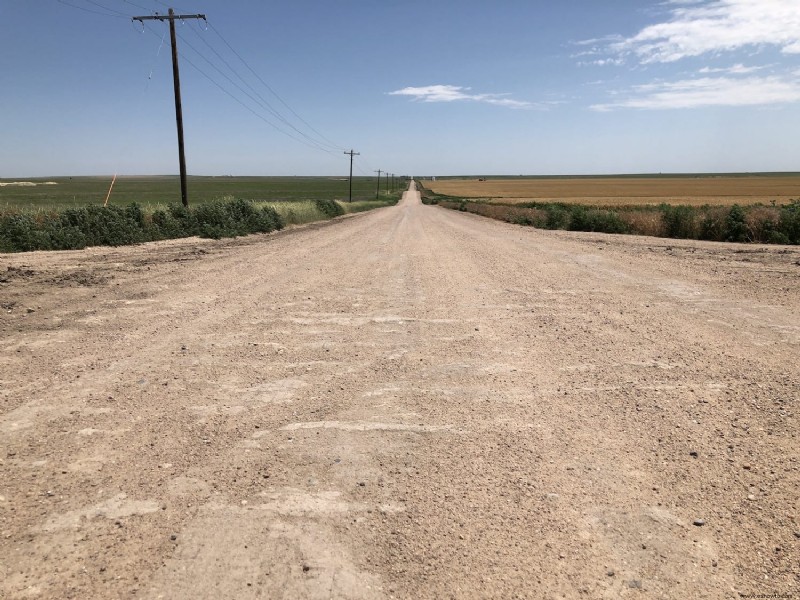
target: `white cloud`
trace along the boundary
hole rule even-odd
[[[718,68],[704,67],[699,70],[699,74],[725,73],[735,75],[743,75],[752,73],[764,69],[764,66],[753,66],[749,67],[741,64],[736,64],[730,67]]]
[[[684,58],[732,51],[748,47],[775,46],[785,54],[800,54],[800,2],[796,0],[706,0],[701,2],[671,1],[671,20],[646,27],[633,37],[610,43],[607,48],[615,55],[633,55],[643,63],[665,63],[678,61]]]
[[[475,94],[469,93],[471,88],[467,87],[448,85],[432,85],[420,87],[407,87],[400,90],[389,92],[389,95],[408,96],[415,100],[429,103],[444,102],[469,101],[481,102],[489,104],[517,109],[526,109],[538,107],[530,102],[516,100],[506,97],[509,94]]]
[[[760,77],[733,78],[729,77],[687,79],[673,82],[661,82],[637,86],[627,93],[622,93],[623,99],[612,103],[592,105],[592,110],[605,112],[620,108],[651,109],[682,109],[712,107],[752,106],[800,102],[800,82],[791,79],[772,76]]]
[[[607,58],[603,59],[598,59],[590,61],[580,61],[577,66],[610,66],[608,65],[617,66],[622,65],[625,61],[621,58]]]

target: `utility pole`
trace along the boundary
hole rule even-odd
[[[378,174],[377,181],[376,200],[379,199],[380,179],[382,171],[380,169],[376,171]]]
[[[349,202],[352,202],[352,187],[353,165],[353,158],[355,155],[359,155],[361,154],[351,149],[351,151],[345,151],[344,154],[346,155],[350,155],[350,166],[349,189]]]
[[[387,172],[385,172],[386,180],[386,188],[388,192],[389,186],[389,173]]]
[[[150,20],[169,21],[172,53],[174,93],[179,151],[179,160],[182,204],[188,208],[188,199],[186,165],[184,147],[183,122],[177,47],[175,20],[198,19],[207,20],[204,14],[175,15],[173,8],[169,8],[168,16],[160,15],[133,17],[131,21],[140,21],[144,27],[144,20]]]

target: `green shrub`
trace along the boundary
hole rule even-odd
[[[749,241],[748,236],[747,227],[745,219],[746,217],[744,209],[738,205],[733,205],[730,210],[726,218],[726,241],[731,242],[744,242]]]
[[[54,221],[48,224],[50,225],[49,230],[46,232],[49,238],[49,246],[46,248],[43,247],[39,249],[64,250],[83,249],[89,245],[86,235],[79,228],[71,226],[63,226]]]
[[[569,210],[565,204],[545,204],[544,208],[546,212],[546,220],[545,227],[551,230],[566,229],[569,227],[571,219]]]
[[[200,235],[213,238],[230,237],[252,233],[274,231],[283,227],[283,221],[274,208],[267,206],[259,208],[247,200],[235,199],[227,201],[219,200],[200,205],[193,210],[180,205],[169,205],[166,210],[158,209],[149,218],[136,203],[123,208],[112,206],[106,207],[95,205],[68,209],[59,214],[45,215],[13,214],[0,217],[0,251],[6,252],[40,250],[80,249],[89,246],[118,246],[154,240],[179,238]]]
[[[800,244],[800,200],[795,200],[782,208],[778,225],[779,233],[789,242],[780,242],[783,243]]]
[[[124,209],[116,206],[105,207],[97,205],[67,209],[59,215],[59,222],[56,229],[71,231],[73,234],[65,234],[62,239],[76,237],[79,231],[83,236],[85,245],[94,245],[118,246],[141,242],[147,239],[143,228],[144,220],[140,209],[134,204]]]
[[[158,209],[152,213],[153,235],[154,239],[171,239],[181,237],[185,235],[181,222],[173,216],[172,212],[167,210]]]
[[[331,218],[343,215],[345,212],[341,205],[334,200],[330,199],[316,199],[315,203],[317,207],[322,213]]]
[[[5,251],[28,251],[42,249],[49,249],[50,244],[49,237],[45,234],[37,229],[35,220],[31,215],[21,214],[14,214],[3,217],[0,223],[0,247]]]
[[[263,206],[261,210],[260,220],[262,228],[258,231],[265,233],[275,230],[280,230],[284,228],[284,224],[278,212],[272,207],[268,206]]]
[[[761,242],[783,244],[800,244],[800,199],[779,208],[757,205],[745,207],[737,205],[730,207],[706,205],[702,207],[662,205],[655,207],[649,206],[617,207],[612,210],[564,203],[522,203],[506,204],[490,201],[472,202],[462,199],[441,197],[436,200],[442,207],[462,211],[467,211],[517,224],[552,229],[613,233],[630,233],[675,238],[738,242]]]
[[[695,217],[696,212],[691,206],[675,206],[662,204],[660,208],[662,211],[662,217],[667,237],[674,238],[697,238],[697,231]]]
[[[508,216],[507,221],[514,224],[518,225],[527,226],[534,226],[536,225],[534,221],[530,216],[523,214],[513,213]]]
[[[574,231],[600,232],[609,233],[626,233],[630,227],[620,218],[618,214],[612,211],[599,209],[592,209],[577,205],[570,205],[570,219],[568,229]]]

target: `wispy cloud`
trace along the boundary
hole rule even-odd
[[[644,28],[630,38],[610,37],[588,40],[578,45],[583,49],[576,57],[593,57],[579,61],[580,66],[602,66],[635,63],[661,74],[664,79],[616,92],[610,102],[592,105],[592,110],[605,111],[622,108],[655,109],[681,109],[720,106],[752,106],[794,103],[800,101],[800,81],[779,64],[730,64],[745,52],[750,63],[759,63],[758,57],[765,49],[773,49],[771,56],[775,61],[775,49],[786,56],[800,54],[800,0],[665,0],[661,5],[668,15],[659,22]],[[670,65],[687,58],[711,58],[715,63],[697,70],[695,77],[683,75],[677,80],[669,80]]]
[[[724,73],[732,75],[743,75],[753,73],[766,68],[765,66],[746,66],[740,63],[729,67],[716,68],[706,67],[701,68],[698,72],[701,74],[705,74]]]
[[[710,107],[754,106],[800,102],[800,83],[794,79],[771,76],[738,78],[728,77],[687,79],[673,82],[661,82],[636,86],[629,91],[621,94],[622,99],[609,103],[592,105],[594,111],[609,111],[620,108],[651,109],[682,109]]]
[[[630,38],[608,42],[605,48],[615,55],[633,56],[643,63],[664,63],[673,62],[689,57],[732,51],[749,47],[778,47],[783,54],[800,54],[800,2],[796,0],[707,0],[698,2],[671,1],[670,20],[646,27]],[[596,44],[597,40],[589,40],[589,44]]]
[[[420,87],[408,87],[387,93],[390,95],[407,96],[417,101],[432,103],[467,101],[479,102],[516,109],[524,109],[541,108],[542,106],[531,102],[515,100],[507,96],[510,94],[479,94],[471,93],[471,88],[467,87],[448,85],[433,85]]]

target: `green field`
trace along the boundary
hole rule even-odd
[[[349,182],[346,177],[258,177],[190,176],[188,180],[189,204],[194,205],[216,199],[230,197],[269,202],[326,199],[348,201]],[[56,177],[40,178],[0,179],[0,214],[18,211],[49,211],[104,202],[111,183],[111,177]],[[180,203],[180,182],[178,176],[119,176],[114,184],[109,203],[124,207],[136,201],[147,213],[169,204]],[[353,177],[353,201],[374,200],[377,183],[375,177]],[[16,182],[29,182],[37,185],[2,185]],[[381,182],[381,194],[385,193],[385,178]]]

